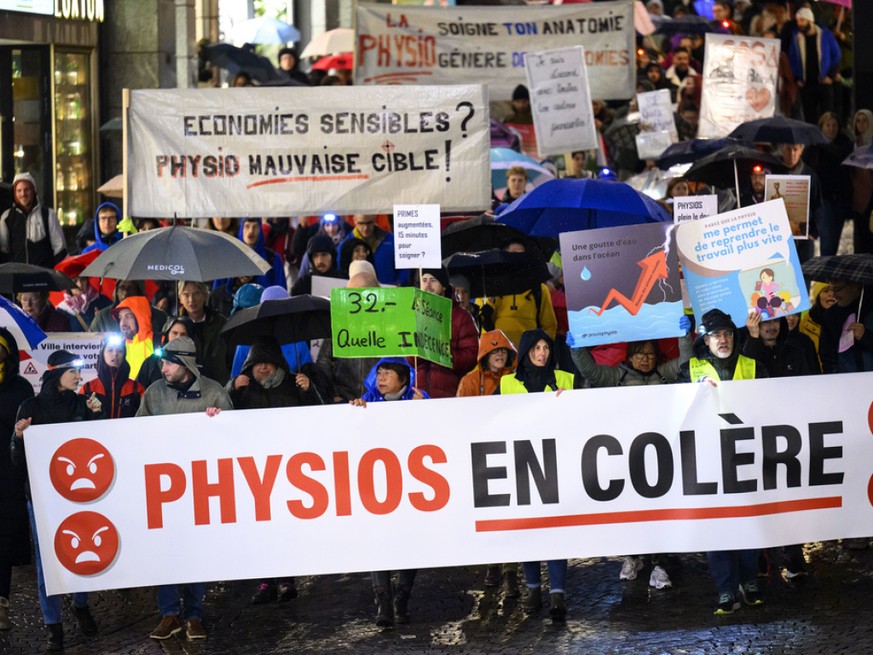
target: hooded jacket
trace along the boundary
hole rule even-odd
[[[85,383],[78,392],[87,398],[93,393],[97,395],[103,406],[105,418],[126,418],[135,416],[145,389],[142,384],[130,378],[130,366],[126,359],[126,347],[122,344],[125,357],[118,368],[112,368],[105,363],[104,355],[108,341],[104,341],[97,363],[97,378]]]
[[[798,337],[809,340],[806,336],[798,334],[792,338],[787,321],[784,317],[778,318],[780,329],[774,346],[766,346],[762,338],[755,338],[748,334],[742,348],[742,354],[755,359],[766,368],[768,377],[786,377],[815,374],[820,372],[816,362],[811,362],[807,354],[797,341]]]
[[[94,250],[104,251],[108,248],[122,239],[122,233],[117,230],[111,235],[105,236],[100,232],[98,216],[100,211],[107,208],[114,210],[120,222],[122,214],[118,206],[111,202],[104,202],[97,207],[94,214],[92,227],[94,238],[94,243],[81,249],[82,254],[90,252]]]
[[[254,278],[251,282],[259,284],[265,288],[276,285],[287,288],[287,282],[282,259],[279,255],[266,247],[263,226],[258,220],[258,236],[253,249],[270,267],[270,271]],[[213,290],[224,286],[228,296],[232,298],[234,291],[233,287],[234,277],[220,280],[216,280],[213,284]],[[245,224],[252,221],[241,220],[237,234],[237,238],[245,244],[243,236]]]
[[[373,237],[365,240],[356,228],[343,240],[358,239],[365,241],[370,247],[372,254],[372,261],[379,283],[401,286],[407,285],[409,278],[409,270],[395,268],[394,250],[395,248],[393,234],[374,225]],[[341,259],[338,264],[339,268],[347,267],[348,263]],[[343,253],[343,242],[340,246],[340,253]]]
[[[305,392],[297,386],[295,375],[290,369],[276,339],[261,339],[252,344],[242,368],[241,374],[249,378],[249,385],[234,389],[234,380],[229,381],[226,387],[235,409],[247,409],[320,405],[322,401],[311,375],[309,389]],[[256,380],[253,373],[254,366],[260,363],[271,363],[281,372],[282,380],[275,386],[268,388]]]
[[[491,395],[497,392],[502,377],[513,372],[517,353],[516,348],[501,330],[492,330],[481,335],[479,342],[479,350],[477,356],[478,365],[462,378],[459,384],[457,393],[458,397]],[[506,366],[497,373],[492,372],[487,365],[486,359],[490,353],[500,348],[506,348],[509,352]]]
[[[402,365],[408,368],[409,372],[409,379],[402,395],[398,400],[412,400],[414,395],[414,388],[416,388],[416,376],[414,368],[404,359],[397,357],[387,357],[381,359],[372,367],[365,380],[364,385],[366,390],[362,397],[367,402],[382,402],[387,400],[378,390],[376,377],[379,367],[384,364],[389,364]],[[431,397],[424,391],[419,389],[425,399]]]
[[[128,296],[116,306],[112,313],[118,321],[118,312],[122,309],[128,309],[134,314],[138,326],[138,330],[133,339],[126,341],[126,360],[130,367],[130,376],[136,378],[143,363],[154,352],[151,307],[146,297],[139,296]]]
[[[502,377],[500,381],[500,394],[516,394],[543,391],[555,391],[559,389],[574,389],[574,374],[556,369],[556,365],[554,341],[543,329],[538,328],[533,330],[528,330],[522,334],[518,350],[518,362],[515,372]],[[550,354],[545,366],[541,367],[533,366],[528,357],[528,352],[541,340],[545,340],[550,348]]]
[[[29,211],[15,204],[0,216],[0,252],[8,256],[9,261],[30,264],[52,268],[66,256],[65,239],[56,213],[51,209],[41,207],[35,181],[29,173],[19,173],[13,180],[13,191],[18,184],[30,184],[34,192],[34,205]]]

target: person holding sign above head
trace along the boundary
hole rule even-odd
[[[455,397],[461,377],[471,371],[476,364],[476,354],[478,350],[478,332],[471,314],[457,302],[451,288],[447,271],[442,268],[422,270],[420,282],[421,290],[451,299],[452,303],[451,319],[451,342],[450,347],[453,367],[449,368],[418,357],[416,374],[421,388],[434,398]]]
[[[362,396],[349,402],[353,406],[366,408],[368,402],[375,402],[428,399],[428,394],[415,387],[416,377],[414,369],[402,358],[388,357],[379,360],[369,373],[365,382],[366,391]],[[377,626],[383,628],[392,628],[395,623],[404,624],[409,622],[408,602],[417,571],[413,569],[398,571],[397,584],[392,586],[391,571],[372,572],[372,577],[377,615],[375,621]]]
[[[706,382],[716,386],[720,380],[747,380],[767,377],[766,368],[755,360],[740,354],[736,344],[737,329],[730,316],[716,308],[703,315],[697,338],[694,343],[694,357],[680,367],[679,382]],[[748,605],[762,605],[763,600],[757,581],[759,549],[746,549],[745,550],[708,552],[707,557],[710,569],[719,597],[714,614],[719,615],[731,614],[740,608],[739,596]]]
[[[553,339],[543,330],[538,328],[524,332],[520,340],[516,372],[501,377],[499,391],[501,395],[557,391],[558,396],[563,390],[574,389],[574,374],[556,369]],[[566,620],[565,589],[568,561],[564,560],[551,560],[547,562],[551,601],[550,614],[553,622],[561,623]],[[524,611],[529,614],[539,612],[542,608],[540,562],[524,562],[523,569],[527,589],[524,601]]]

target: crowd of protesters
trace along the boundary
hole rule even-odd
[[[11,448],[0,451],[0,630],[9,629],[10,568],[30,559],[30,539],[37,538],[25,464],[26,431],[29,425],[167,414],[350,403],[361,408],[372,402],[526,393],[556,393],[575,388],[718,381],[873,370],[873,309],[860,302],[865,287],[838,279],[815,283],[809,312],[769,319],[754,311],[741,327],[716,308],[698,319],[682,318],[686,337],[591,348],[576,347],[568,326],[559,255],[549,260],[551,281],[520,295],[471,299],[468,281],[441,268],[411,272],[395,268],[391,221],[384,215],[211,219],[199,227],[229,234],[253,250],[269,267],[262,276],[171,283],[120,280],[109,290],[101,281],[80,277],[84,266],[69,258],[55,213],[41,205],[33,177],[24,172],[13,180],[14,205],[0,217],[0,258],[66,270],[76,285],[54,300],[45,292],[19,293],[14,300],[47,332],[105,332],[96,378],[81,386],[82,361],[66,350],[52,353],[37,395],[19,372],[19,345],[8,330],[0,328],[0,427],[11,438]],[[838,167],[851,150],[873,142],[873,113],[852,107],[846,83],[851,73],[851,22],[822,4],[714,0],[714,17],[725,32],[780,38],[786,66],[780,66],[780,113],[818,125],[829,145],[771,144],[789,172],[812,176],[810,247],[800,257],[811,256],[816,239],[821,254],[836,254],[846,220],[852,223],[854,252],[872,252],[873,178],[866,169]],[[336,358],[329,341],[285,344],[266,337],[245,348],[229,349],[220,332],[231,314],[263,302],[312,292],[321,277],[330,287],[367,288],[411,284],[452,300],[451,367],[400,358]],[[700,106],[703,41],[701,34],[677,34],[671,38],[651,37],[640,41],[637,90],[670,89],[681,134],[693,137]],[[790,581],[808,575],[801,544],[777,550],[713,552],[707,554],[718,597],[716,615],[765,602],[757,581],[762,571],[779,570]],[[611,139],[609,127],[632,106],[595,101],[593,108],[604,146],[596,153],[572,153],[566,175],[583,178],[604,165],[627,175],[652,165]],[[157,589],[161,622],[149,636],[160,641],[184,631],[189,639],[205,639],[202,602],[208,586],[204,582]],[[416,570],[372,572],[377,625],[384,628],[410,620],[409,606]],[[160,227],[161,220],[123,221],[119,207],[107,201],[80,232],[75,245],[81,253],[111,248],[127,233]],[[521,582],[526,613],[541,611],[541,562],[490,564],[483,583],[515,598]],[[40,602],[51,651],[64,648],[59,597],[46,595],[38,547],[35,560]],[[564,622],[566,559],[547,561],[551,620]],[[297,596],[293,578],[259,580],[252,603],[287,602]],[[525,168],[509,168],[506,189],[494,194],[493,213],[528,191]],[[649,0],[647,7],[655,22],[693,12],[696,4],[680,0]],[[763,169],[756,169],[733,201],[744,205],[763,201]],[[530,97],[521,86],[514,92],[508,123],[530,123]],[[99,631],[83,593],[73,595],[73,610],[83,634]],[[658,590],[672,587],[663,555],[652,555],[649,584]],[[669,183],[665,207],[673,197],[702,191],[702,186],[679,177]],[[645,566],[644,557],[627,555],[617,578],[632,581]],[[281,51],[289,75],[302,81],[295,51]],[[532,240],[515,238],[501,245],[509,252],[533,248]],[[852,540],[848,546],[866,548],[868,540]]]

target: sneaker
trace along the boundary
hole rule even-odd
[[[542,608],[541,588],[539,586],[535,587],[526,587],[523,608],[525,613],[528,614],[538,613]]]
[[[493,588],[499,586],[501,577],[501,569],[500,565],[489,565],[486,570],[486,573],[484,581],[484,586]]]
[[[741,605],[732,594],[720,594],[718,606],[714,612],[714,615],[729,615],[740,608]]]
[[[186,635],[188,640],[193,640],[206,639],[207,635],[206,631],[201,619],[195,618],[191,618],[186,621]]]
[[[505,599],[516,599],[519,597],[518,576],[515,571],[509,571],[503,575],[502,594]]]
[[[77,621],[80,632],[85,636],[95,636],[98,632],[98,628],[88,606],[82,607],[73,606],[73,610]]]
[[[50,624],[46,625],[48,632],[48,638],[45,644],[45,650],[50,652],[63,651],[64,649],[64,639],[63,626],[60,622],[56,624]]]
[[[624,559],[620,573],[620,580],[635,580],[639,572],[643,567],[642,559],[638,557],[626,556]]]
[[[651,572],[649,582],[649,586],[659,590],[667,588],[672,588],[672,583],[666,571],[661,566],[656,565]]]
[[[565,623],[567,612],[565,602],[565,596],[563,592],[555,592],[550,594],[551,603],[550,612],[549,610],[551,621],[554,623]]]
[[[280,602],[287,602],[293,599],[296,599],[298,595],[295,584],[294,579],[288,579],[279,583],[277,587],[277,600]]]
[[[277,598],[277,590],[275,584],[266,582],[261,584],[251,599],[251,604],[256,605],[269,603],[275,601]]]
[[[739,586],[739,593],[744,603],[751,606],[762,605],[764,602],[763,597],[758,587],[757,582],[752,582]]]
[[[9,620],[8,613],[9,603],[8,599],[4,597],[0,597],[0,630],[8,630],[12,628],[11,623]]]
[[[169,615],[162,617],[160,624],[150,633],[149,637],[158,640],[165,640],[182,631],[182,623],[177,615]]]

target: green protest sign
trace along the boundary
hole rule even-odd
[[[452,366],[450,346],[452,300],[413,288],[390,288],[350,289],[338,288],[331,291],[331,311],[333,356],[340,357],[418,356],[444,366]]]

